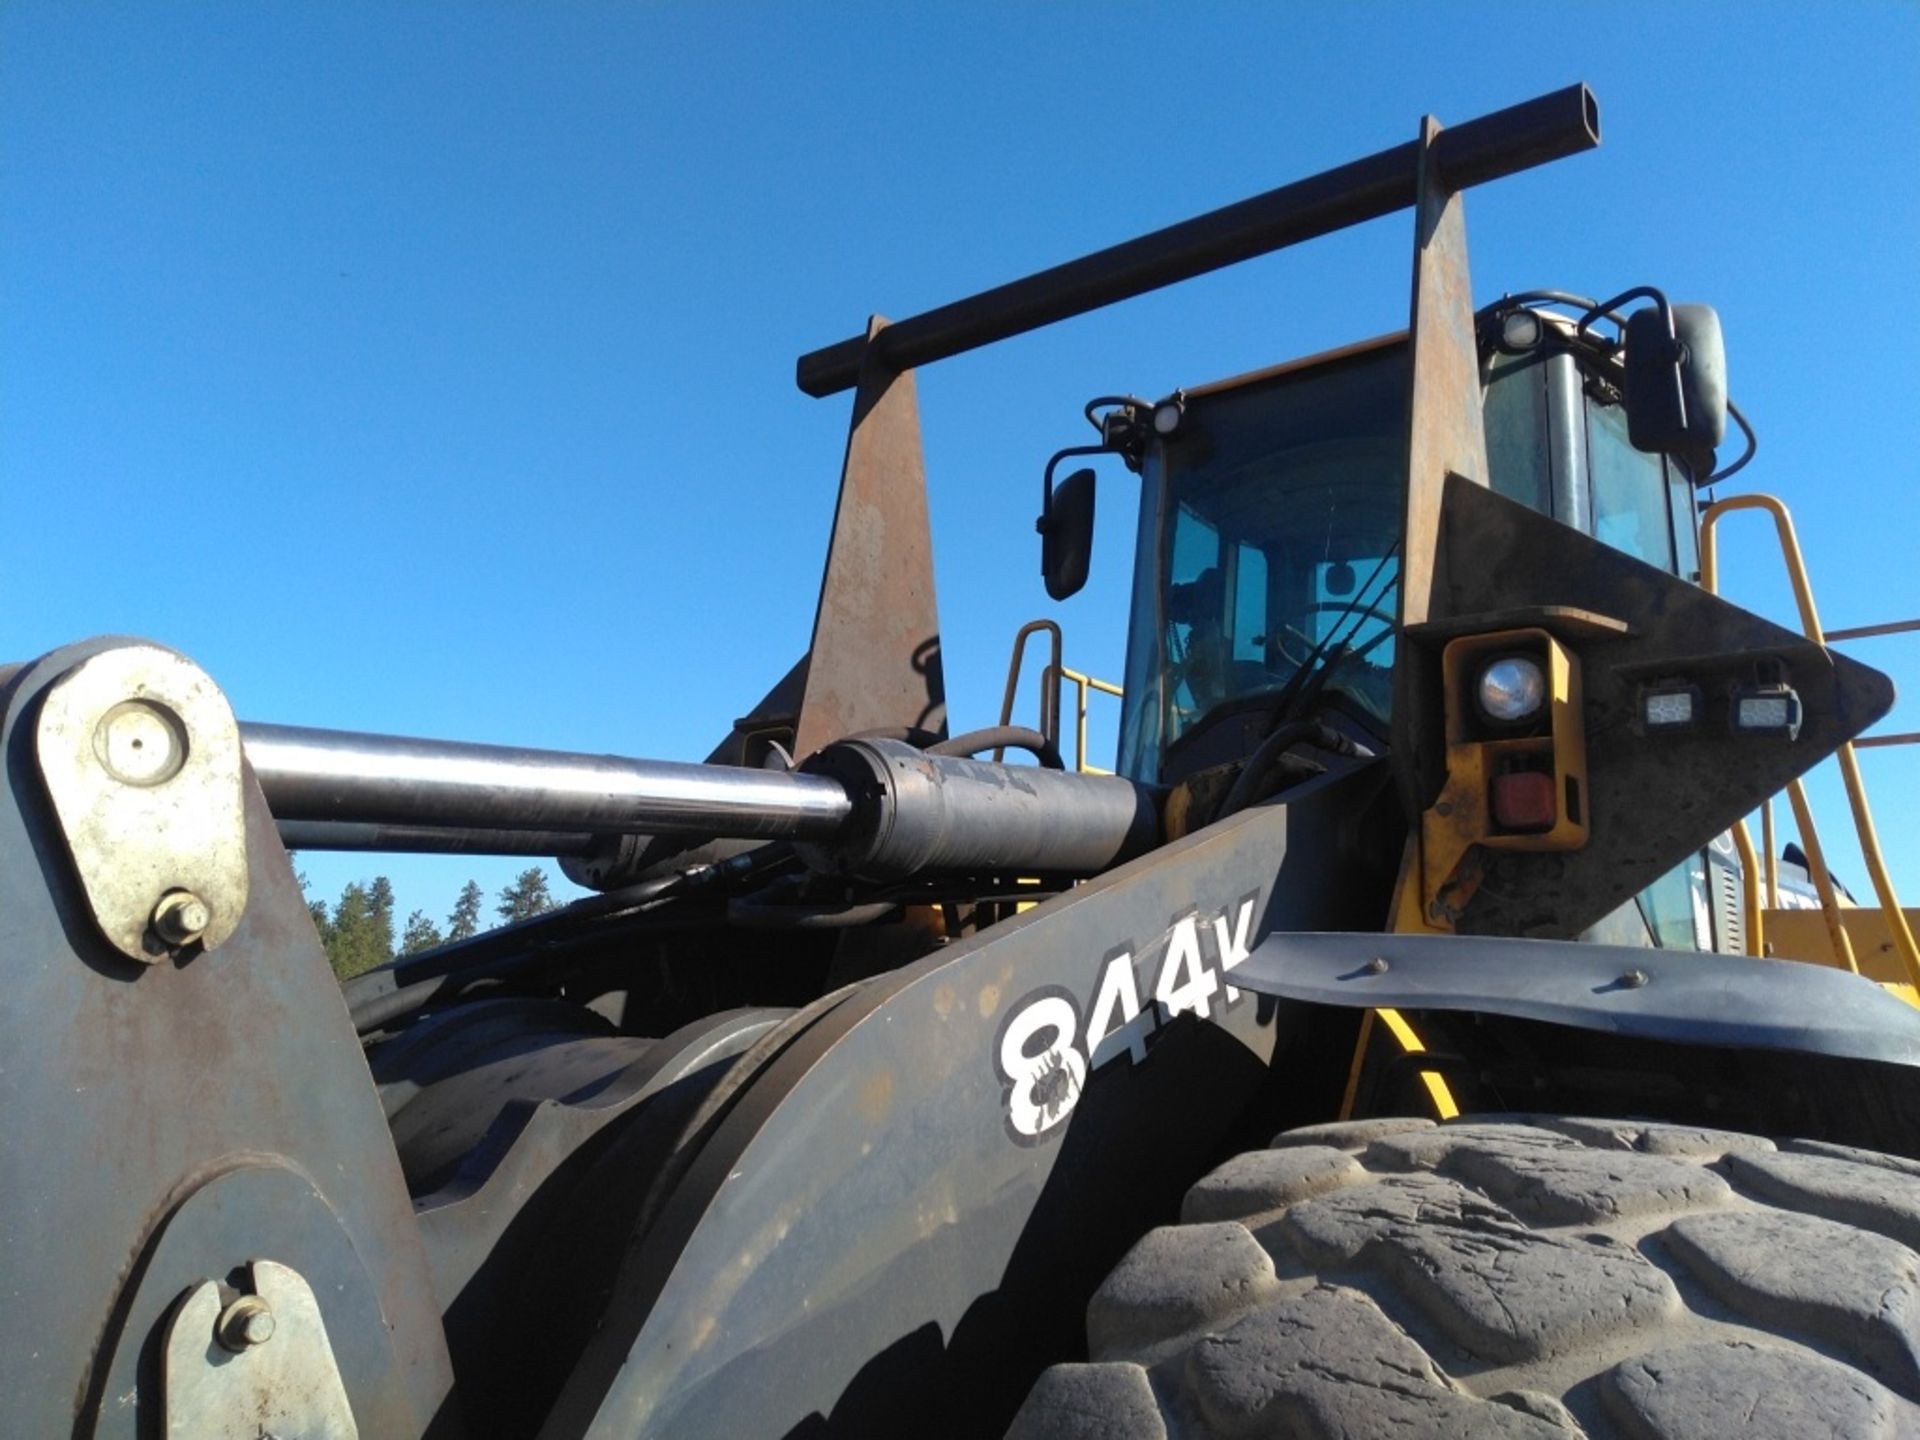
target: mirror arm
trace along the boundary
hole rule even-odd
[[[1043,471],[1043,498],[1041,515],[1036,522],[1036,531],[1044,536],[1048,530],[1052,514],[1053,478],[1058,465],[1065,459],[1085,456],[1106,455],[1116,453],[1111,447],[1104,444],[1096,444],[1063,448],[1051,457]]]
[[[1688,423],[1688,418],[1683,370],[1688,358],[1686,347],[1678,338],[1672,307],[1665,293],[1652,286],[1639,286],[1622,293],[1594,307],[1584,314],[1576,327],[1576,335],[1584,333],[1595,320],[1617,311],[1625,304],[1638,299],[1651,299],[1657,307],[1668,343],[1667,358],[1672,367],[1672,384],[1675,413],[1683,427]]]
[[[1638,286],[1593,306],[1583,314],[1576,327],[1576,334],[1583,333],[1599,318],[1612,318],[1619,322],[1618,312],[1621,306],[1636,299],[1650,299],[1654,301],[1662,317],[1668,337],[1678,346],[1672,309],[1667,296],[1654,286]]]

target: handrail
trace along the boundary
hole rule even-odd
[[[1765,901],[1767,909],[1777,909],[1779,905],[1779,880],[1778,849],[1774,834],[1772,797],[1768,796],[1762,803],[1762,843],[1764,851]]]
[[[1028,622],[1016,632],[999,721],[1002,728],[1011,725],[1018,683],[1022,672],[1026,642],[1035,633],[1045,629],[1051,637],[1051,662],[1043,671],[1039,729],[1056,751],[1059,747],[1059,694],[1057,685],[1048,685],[1047,676],[1058,671],[1062,663],[1062,633],[1058,622],[1043,618]],[[992,757],[997,764],[1004,759],[1005,747],[997,747]]]
[[[1906,732],[1861,737],[1853,742],[1855,748],[1873,748],[1907,744],[1920,744],[1920,732]]]
[[[1016,633],[999,720],[1001,727],[1011,724],[1027,640],[1042,629],[1050,635],[1051,662],[1042,670],[1041,731],[1058,751],[1060,747],[1060,715],[1063,684],[1072,683],[1077,689],[1075,769],[1081,773],[1106,774],[1112,773],[1086,764],[1089,691],[1096,691],[1123,699],[1123,687],[1064,666],[1062,631],[1057,622],[1040,618],[1022,626]],[[1004,748],[994,750],[996,763],[1004,757]]]
[[[1746,953],[1756,957],[1765,955],[1765,913],[1756,879],[1761,867],[1746,821],[1740,818],[1732,825],[1731,832],[1742,866],[1742,907],[1745,937]]]
[[[1700,559],[1703,589],[1717,594],[1717,523],[1724,514],[1758,508],[1771,514],[1807,638],[1824,647],[1827,643],[1818,618],[1802,553],[1786,505],[1774,497],[1758,493],[1730,497],[1709,506],[1700,519]],[[1920,949],[1901,909],[1881,852],[1852,742],[1844,742],[1836,752],[1862,854],[1893,941],[1910,983],[1920,989]],[[1831,883],[1824,864],[1816,860],[1817,840],[1811,830],[1811,817],[1798,779],[1787,788],[1807,845],[1809,865],[1827,915],[1830,933],[1837,931],[1836,954],[1852,955],[1837,913],[1837,900],[1830,905]],[[1756,891],[1761,879],[1749,869],[1746,884]]]
[[[1840,905],[1801,780],[1796,777],[1785,786],[1804,847],[1809,875],[1817,894],[1831,949],[1837,962],[1855,974],[1861,973],[1840,912]]]
[[[1088,765],[1086,759],[1089,691],[1096,691],[1118,698],[1124,698],[1124,691],[1120,686],[1062,666],[1057,673],[1060,678],[1075,685],[1077,690],[1076,768],[1083,773],[1106,774],[1110,772]]]
[[[1865,638],[1920,631],[1920,618],[1830,631],[1826,636],[1829,641]]]

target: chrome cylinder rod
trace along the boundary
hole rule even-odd
[[[365,851],[387,853],[510,855],[561,857],[585,855],[593,848],[596,836],[585,832],[460,828],[315,820],[282,820],[277,823],[282,843],[289,851]]]
[[[679,762],[666,762],[250,723],[240,726],[246,755],[277,821],[314,820],[452,829],[620,832],[826,841],[838,834],[853,808],[843,785],[828,777]]]

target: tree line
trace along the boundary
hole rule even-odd
[[[308,893],[309,883],[305,874],[296,875],[333,970],[343,980],[389,962],[398,955],[409,955],[474,936],[482,927],[483,890],[475,880],[467,880],[443,926],[422,910],[411,911],[396,936],[394,891],[388,876],[377,876],[368,882],[348,882],[332,907]],[[523,920],[555,907],[546,873],[538,866],[523,871],[500,891],[493,909],[501,925]]]

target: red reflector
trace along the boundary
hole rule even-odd
[[[1492,787],[1492,808],[1495,821],[1503,829],[1514,831],[1535,831],[1551,829],[1557,818],[1552,774],[1536,771],[1518,771],[1495,776]]]

